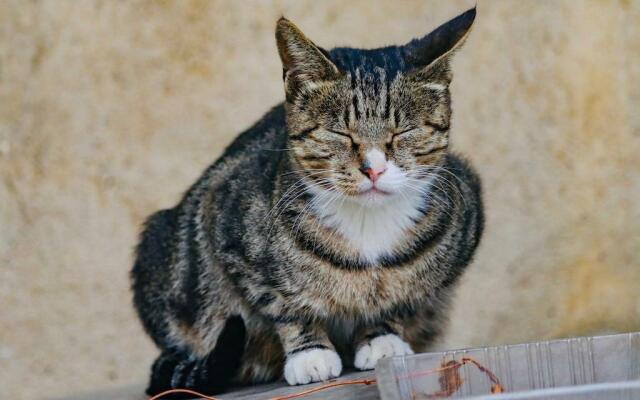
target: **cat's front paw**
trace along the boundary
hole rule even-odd
[[[307,384],[307,383],[323,381],[340,376],[342,369],[342,363],[340,357],[335,351],[327,349],[310,349],[293,354],[287,358],[284,369],[284,375],[287,382],[291,385]]]
[[[359,347],[356,353],[354,361],[354,366],[361,370],[369,370],[374,369],[378,360],[385,357],[413,354],[413,352],[410,345],[394,334],[388,334],[376,337],[370,341],[365,343]]]

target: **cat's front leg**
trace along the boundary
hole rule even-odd
[[[342,370],[342,362],[333,345],[330,341],[325,331],[318,325],[300,322],[277,323],[277,331],[284,349],[286,358],[284,370],[284,377],[290,385],[304,384],[328,380],[339,376]]]
[[[389,324],[381,324],[376,326],[371,326],[363,328],[356,337],[355,348],[354,366],[361,370],[369,370],[374,369],[378,360],[385,357],[413,354],[413,351],[408,343],[403,340],[396,331]]]

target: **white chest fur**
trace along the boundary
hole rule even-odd
[[[326,199],[326,196],[317,196],[313,203],[314,209],[326,225],[334,229],[359,253],[362,260],[374,263],[384,256],[391,255],[406,236],[411,234],[411,229],[415,224],[415,220],[421,218],[421,210],[425,202],[425,194],[417,191],[407,191],[407,192],[395,195],[386,201],[375,204],[365,204],[347,199],[337,200]]]

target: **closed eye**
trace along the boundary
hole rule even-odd
[[[353,139],[350,134],[346,132],[329,129],[326,129],[326,131],[327,131],[334,134],[345,137],[353,141]]]
[[[420,129],[422,129],[419,127],[412,127],[402,131],[394,133],[392,136],[392,138],[394,138],[401,135],[411,133]]]
[[[429,122],[425,122],[425,126],[421,127],[412,127],[399,132],[393,133],[392,138],[405,134],[413,133],[417,131],[419,131],[426,128],[427,130],[430,129],[436,132],[446,132],[449,128],[448,126],[444,126],[437,124]]]
[[[343,131],[339,131],[330,129],[325,129],[327,132],[346,138],[350,140],[352,148],[357,150],[359,147],[359,143],[354,140],[352,136],[348,133]]]

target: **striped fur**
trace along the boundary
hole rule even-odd
[[[187,192],[176,207],[153,214],[145,224],[132,274],[135,306],[146,330],[162,352],[153,367],[149,394],[177,386],[216,392],[233,382],[244,384],[269,381],[285,376],[292,385],[336,376],[345,364],[369,369],[380,356],[427,349],[443,328],[452,287],[469,262],[482,234],[483,222],[480,181],[469,165],[447,149],[451,114],[449,58],[465,38],[476,14],[471,9],[425,37],[404,45],[371,50],[340,48],[327,52],[316,46],[286,19],[279,20],[276,35],[283,64],[286,102],[267,113],[257,124],[239,136]]]

